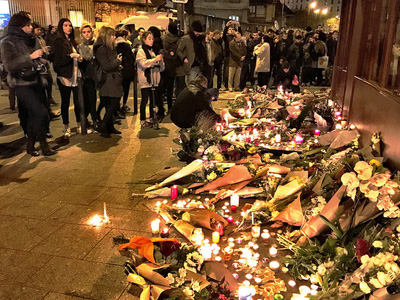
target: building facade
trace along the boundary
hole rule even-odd
[[[341,9],[341,5],[344,0],[280,0],[283,2],[293,11],[303,10],[310,11],[310,13],[317,9],[320,9],[320,11],[327,9],[327,14],[333,17],[333,16],[340,15]]]
[[[340,29],[338,49],[334,67],[332,94],[337,101],[342,104],[344,117],[351,123],[355,124],[362,135],[362,145],[367,146],[373,133],[380,132],[382,136],[384,156],[388,158],[389,166],[393,169],[400,169],[400,149],[399,145],[400,111],[400,0],[348,0],[343,2],[341,12]]]

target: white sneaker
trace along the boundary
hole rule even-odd
[[[71,132],[70,128],[68,128],[64,130],[64,137],[70,138],[69,137],[71,136]]]

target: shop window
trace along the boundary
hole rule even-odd
[[[70,10],[69,13],[69,18],[71,21],[73,26],[76,27],[80,27],[82,25],[83,21],[83,12],[78,10]]]

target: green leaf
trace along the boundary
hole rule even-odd
[[[333,230],[339,239],[341,239],[343,235],[343,232],[331,222],[324,216],[323,215],[319,215],[320,218]]]

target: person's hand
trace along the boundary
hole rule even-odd
[[[122,54],[118,54],[117,57],[118,60],[121,61],[122,61]]]
[[[245,57],[246,56],[242,56],[240,60],[240,61],[244,61]]]
[[[184,63],[188,63],[189,62],[187,58],[185,58],[184,61]]]
[[[79,59],[80,57],[81,56],[77,53],[71,53],[70,56],[71,58],[75,58]]]
[[[36,59],[40,57],[42,57],[43,53],[44,52],[40,49],[37,50],[30,54],[30,59],[32,60]]]
[[[164,55],[160,54],[156,56],[156,61],[160,61],[163,60],[163,56]]]
[[[226,26],[230,26],[232,24],[232,20],[231,20],[227,22]]]
[[[175,53],[171,51],[170,54],[172,56],[176,55],[175,54]]]

